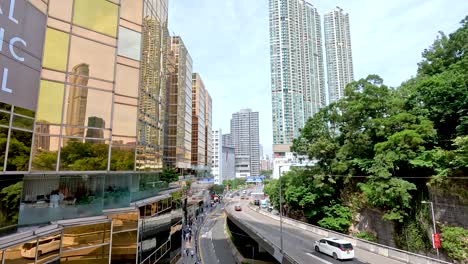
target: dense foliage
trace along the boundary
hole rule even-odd
[[[468,260],[468,230],[461,227],[444,227],[441,234],[442,246],[448,253],[449,257],[456,260]]]
[[[416,209],[423,199],[428,199],[428,188],[440,188],[457,185],[459,196],[466,196],[468,183],[458,178],[468,176],[468,16],[457,31],[447,36],[441,33],[432,46],[423,52],[423,60],[419,65],[417,75],[396,88],[388,87],[379,75],[371,75],[347,85],[343,99],[323,108],[306,123],[299,137],[293,141],[292,151],[316,161],[316,165],[310,168],[292,171],[282,177],[285,206],[290,216],[298,218],[302,216],[310,222],[341,232],[346,232],[351,224],[351,214],[363,206],[376,208],[382,211],[384,219],[392,222],[398,227],[403,227],[405,222],[415,221]],[[278,181],[270,181],[264,189],[274,205],[279,205]],[[420,228],[413,228],[415,237],[428,235]],[[417,250],[425,248],[425,238],[417,238],[422,241]],[[357,204],[353,197],[361,197]]]

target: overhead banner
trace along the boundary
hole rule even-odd
[[[41,65],[46,23],[46,15],[41,12],[26,0],[0,0],[0,102],[10,104],[31,110],[36,112],[36,108],[40,79]]]

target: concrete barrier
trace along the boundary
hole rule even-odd
[[[451,262],[436,259],[426,256],[406,251],[375,243],[365,240],[326,229],[306,223],[286,217],[283,217],[283,222],[323,237],[335,237],[339,239],[345,239],[351,242],[355,247],[396,260],[407,263],[416,264],[434,264],[438,263],[451,264]],[[255,206],[249,205],[248,207],[252,210],[279,221],[279,216],[273,215]]]

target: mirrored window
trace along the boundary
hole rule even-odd
[[[50,28],[46,28],[46,35],[44,47],[43,63],[43,67],[52,69],[60,71],[66,71],[69,43],[69,34]]]
[[[110,229],[111,225],[109,221],[109,223],[105,223],[86,225],[79,226],[65,227],[63,232],[62,252],[78,249],[84,247],[88,247],[94,245],[104,244],[109,243],[110,239]]]
[[[0,184],[0,234],[4,234],[14,232],[18,223],[19,210],[20,206],[21,193],[23,188],[22,176],[13,176],[3,175]]]
[[[74,10],[73,23],[83,27],[89,29],[111,36],[116,37],[117,30],[118,16],[118,5],[117,5],[106,0],[75,0],[74,5]]]
[[[42,80],[41,82],[38,103],[36,121],[45,124],[61,124],[64,90],[64,84],[61,83]]]
[[[47,124],[36,124],[36,133],[34,137],[32,164],[31,171],[56,171],[57,158],[59,146],[59,136],[52,136],[48,134],[42,134],[38,133],[39,129],[42,131],[47,130]]]
[[[105,140],[92,139],[63,138],[61,146],[60,166],[60,170],[71,171],[94,171],[107,170],[108,154],[109,142]]]
[[[105,174],[104,193],[104,208],[107,209],[128,207],[130,203],[130,197],[131,175],[129,174]],[[114,221],[114,231],[117,225],[123,225],[123,221]]]
[[[138,69],[120,64],[118,64],[117,67],[116,81],[115,90],[116,94],[118,94],[133,97],[138,97],[139,74],[139,69]]]
[[[136,137],[136,133],[137,127],[136,129],[137,119],[137,107],[129,105],[121,104],[114,104],[114,114],[113,131],[113,135]]]
[[[141,46],[141,33],[128,29],[124,27],[120,26],[119,29],[118,51],[118,55],[124,56],[135,60],[140,60],[141,52],[140,50]]]
[[[113,93],[84,87],[68,86],[66,90],[63,123],[70,126],[76,126],[75,128],[71,127],[67,127],[64,131],[64,135],[69,136],[83,137],[87,136],[84,126],[94,128],[103,129],[110,128],[111,122],[112,98],[112,94]]]
[[[120,263],[135,263],[137,254],[137,231],[120,232],[113,234],[112,241],[112,254],[111,258],[112,258],[111,262],[119,264]]]
[[[71,40],[69,66],[68,72],[77,77],[74,79],[69,80],[70,83],[83,86],[87,86],[88,84],[89,78],[95,78],[109,81],[113,81],[114,79],[115,48],[90,40],[75,36],[72,36]]]
[[[55,259],[58,259],[59,255],[61,240],[61,233],[56,233],[50,235],[39,238],[37,245],[37,264],[44,263],[51,263],[49,262]]]
[[[105,264],[109,263],[109,245],[87,248],[80,249],[69,251],[62,252],[60,263],[75,264],[89,263],[98,264]]]
[[[9,126],[10,118],[10,111],[6,112],[5,110],[5,112],[1,110],[0,111],[0,125]]]
[[[6,168],[7,171],[28,171],[30,151],[31,151],[32,136],[32,132],[21,131],[12,129],[11,132],[8,153]]]
[[[125,19],[137,24],[141,24],[142,22],[143,6],[143,0],[122,0],[121,3],[121,9],[120,14],[121,12],[121,18]]]
[[[29,241],[22,244],[11,247],[5,250],[4,263],[7,264],[34,264],[37,246],[37,240],[35,239],[30,241]]]
[[[58,18],[65,21],[70,22],[71,20],[73,4],[73,0],[49,0],[49,6],[48,15],[55,18]]]

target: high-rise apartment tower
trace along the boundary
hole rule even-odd
[[[353,68],[351,42],[349,15],[343,11],[344,10],[336,6],[336,8],[324,16],[325,45],[328,81],[328,86],[329,104],[338,100],[344,95],[344,89],[348,83],[352,82],[354,77]]]
[[[303,0],[269,0],[271,74],[272,106],[273,128],[273,152],[278,153],[288,152],[293,139],[299,135],[299,129],[303,127],[308,118],[315,114],[326,103],[324,73],[322,45],[320,17],[316,8]]]

